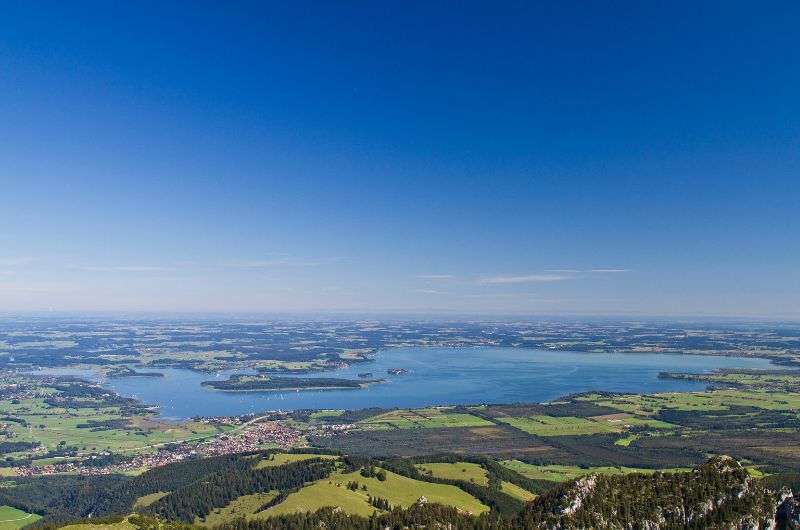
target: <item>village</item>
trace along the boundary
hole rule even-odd
[[[231,431],[220,434],[209,440],[199,443],[188,442],[164,444],[156,448],[154,452],[138,454],[123,461],[101,466],[91,465],[94,459],[106,457],[110,454],[92,455],[88,459],[67,461],[38,466],[28,465],[13,468],[14,475],[21,477],[61,474],[96,475],[123,474],[135,474],[150,469],[193,458],[210,457],[261,450],[267,448],[276,448],[287,449],[298,446],[301,439],[301,432],[273,421],[256,418],[237,427]],[[207,419],[203,421],[236,421],[228,419]]]

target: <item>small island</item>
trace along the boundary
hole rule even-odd
[[[228,391],[273,391],[354,389],[363,388],[371,384],[382,382],[384,380],[358,380],[338,378],[314,377],[310,378],[290,377],[274,377],[263,375],[250,375],[240,374],[230,376],[228,380],[218,381],[206,381],[201,384],[217,390]]]
[[[387,369],[387,374],[392,375],[404,375],[409,373],[410,372],[406,369],[402,368],[391,368]]]
[[[371,372],[366,372],[362,373],[359,373],[357,374],[359,378],[371,378],[373,377],[373,373]]]
[[[133,377],[164,377],[164,374],[159,372],[139,372],[128,366],[115,366],[106,371],[105,375],[110,378]]]

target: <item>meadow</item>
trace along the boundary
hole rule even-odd
[[[259,518],[263,513],[257,513],[263,505],[273,499],[277,494],[277,492],[268,492],[240,496],[225,506],[214,510],[207,516],[203,519],[197,519],[193,522],[198,525],[210,528],[222,523],[229,522],[237,518],[242,517],[249,520]]]
[[[527,433],[544,437],[554,436],[585,435],[600,433],[616,433],[622,431],[622,426],[600,421],[593,421],[588,419],[576,417],[557,417],[541,415],[529,417],[514,417],[498,418],[498,421],[508,424]]]
[[[16,530],[33,523],[42,518],[35,514],[28,513],[13,507],[7,506],[0,506],[0,530]]]
[[[307,453],[272,453],[269,457],[261,459],[254,467],[255,469],[259,469],[267,467],[272,467],[284,465],[290,463],[319,458],[333,460],[338,458],[337,456],[321,454]]]
[[[491,426],[491,422],[470,414],[451,412],[452,408],[425,408],[418,409],[395,410],[366,419],[359,422],[362,427],[407,429],[422,428],[484,427]]]
[[[479,464],[467,462],[443,463],[434,462],[415,465],[421,473],[436,477],[451,480],[460,480],[469,482],[484,486],[488,485],[488,479],[486,470]]]
[[[606,475],[621,475],[633,473],[642,473],[649,474],[658,470],[642,468],[633,468],[621,466],[610,466],[582,467],[570,465],[539,465],[526,463],[518,460],[507,460],[501,462],[502,465],[527,477],[533,479],[557,482],[564,482],[570,480],[589,474],[594,473]],[[657,471],[672,472],[684,471],[689,468],[670,468]]]
[[[264,515],[273,515],[306,511],[312,511],[325,506],[337,506],[348,513],[365,516],[371,515],[377,509],[369,504],[369,496],[386,499],[393,506],[409,507],[424,496],[428,502],[453,506],[461,510],[477,514],[487,511],[488,507],[467,493],[455,486],[424,482],[386,471],[386,479],[382,481],[374,477],[364,477],[359,472],[337,473],[303,488],[298,492],[290,494],[283,502],[267,510]],[[349,482],[358,483],[357,489],[352,490],[347,488]]]

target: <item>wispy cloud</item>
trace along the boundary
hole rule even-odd
[[[88,266],[80,267],[80,269],[89,272],[111,272],[134,273],[161,272],[171,270],[169,267],[145,265],[122,265],[120,266]]]
[[[29,264],[35,260],[35,258],[29,257],[0,257],[0,266],[7,267],[14,267],[21,266]]]
[[[287,267],[291,268],[298,267],[313,267],[327,265],[341,261],[340,257],[318,258],[297,258],[286,256],[265,259],[261,260],[243,260],[226,263],[226,266],[231,268],[246,269],[261,269]]]
[[[631,272],[631,269],[623,268],[593,268],[591,269],[548,269],[544,272],[551,273],[576,274],[585,274],[594,273],[598,274],[613,273],[622,273]]]
[[[463,298],[474,299],[534,299],[535,295],[528,293],[498,293],[470,293],[462,295]]]
[[[454,279],[454,275],[448,274],[421,274],[416,276],[417,279],[428,280],[445,280]]]
[[[414,292],[422,294],[427,294],[438,295],[447,294],[443,292],[438,290],[430,289],[415,289]]]
[[[538,274],[533,274],[513,276],[495,276],[480,278],[477,282],[482,285],[491,285],[514,284],[528,283],[547,282],[555,282],[573,279],[574,276],[567,274],[543,273]]]

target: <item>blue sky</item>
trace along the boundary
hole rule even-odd
[[[800,317],[800,47],[797,43],[800,4],[794,2],[450,3],[168,3],[15,2],[5,5],[0,34],[0,311],[173,311],[288,312],[317,311],[566,314],[723,315]]]

